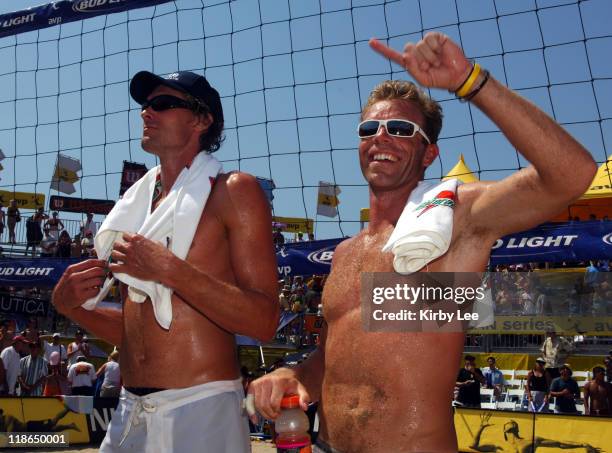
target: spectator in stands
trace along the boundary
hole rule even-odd
[[[34,316],[28,319],[26,328],[23,334],[29,342],[33,343],[35,342],[39,342],[39,338],[40,334],[38,326],[38,321]],[[39,297],[39,294],[31,294],[30,297],[37,298]]]
[[[305,311],[306,307],[304,303],[304,291],[302,287],[297,287],[291,297],[290,301],[291,307],[291,311],[294,313],[302,313]]]
[[[27,219],[26,226],[26,237],[27,243],[25,252],[27,256],[28,248],[32,247],[32,256],[34,257],[36,253],[36,248],[40,243],[43,238],[43,233],[41,227],[42,220],[48,217],[44,213],[42,206],[30,217]]]
[[[56,255],[57,249],[57,239],[51,236],[49,228],[45,227],[43,230],[43,237],[40,242],[41,252],[40,257],[52,257]]]
[[[57,247],[56,256],[60,258],[71,258],[71,250],[72,242],[69,234],[65,229],[60,233]],[[80,255],[80,249],[79,251],[79,257]]]
[[[2,236],[3,234],[6,221],[5,214],[2,203],[0,203],[0,243],[2,240]]]
[[[7,374],[2,360],[0,360],[0,396],[8,395],[8,388]]]
[[[315,239],[314,233],[310,232],[308,234],[308,241],[314,241]]]
[[[598,416],[608,416],[612,415],[612,384],[605,382],[605,370],[602,366],[597,366],[592,369],[593,375],[593,379],[585,384],[584,389],[584,399],[585,415]]]
[[[20,364],[21,356],[26,354],[29,350],[29,343],[24,336],[19,335],[13,338],[13,345],[4,349],[0,354],[0,358],[3,362],[7,377],[8,391],[8,395],[15,395],[15,390],[20,372]]]
[[[291,287],[288,285],[284,285],[280,295],[279,296],[279,301],[280,309],[283,311],[291,311]]]
[[[480,369],[475,366],[475,357],[471,355],[466,355],[464,368],[460,369],[457,377],[456,384],[458,391],[456,401],[465,407],[473,407],[480,408],[480,386],[485,384],[486,382],[485,378]]]
[[[98,379],[103,376],[103,382],[101,387],[100,396],[103,397],[114,398],[118,397],[121,389],[121,379],[119,361],[119,352],[115,349],[109,356],[107,362],[100,367],[96,374],[96,378]]]
[[[16,238],[15,231],[16,223],[21,222],[21,217],[19,209],[17,207],[16,200],[9,200],[9,206],[6,213],[7,224],[9,233],[9,243],[16,244]]]
[[[74,258],[80,258],[82,253],[82,248],[81,243],[82,239],[79,233],[78,233],[72,238],[71,243],[71,257]]]
[[[563,337],[558,337],[553,329],[546,332],[546,337],[541,349],[541,351],[546,362],[546,377],[549,387],[551,384],[552,380],[560,376],[560,368],[566,361],[573,349],[573,344],[568,340]]]
[[[0,321],[0,352],[13,344],[13,334],[9,330],[9,322],[5,320]]]
[[[273,242],[276,248],[279,248],[283,246],[285,242],[285,239],[282,233],[281,228],[276,228],[274,229],[273,238]]]
[[[548,412],[548,393],[549,387],[546,379],[544,366],[546,362],[543,358],[540,357],[536,359],[534,368],[528,373],[525,387],[525,391],[528,402],[528,410],[531,412]]]
[[[75,341],[69,344],[67,351],[67,361],[68,367],[76,363],[77,356],[83,356],[86,358],[90,358],[90,351],[89,347],[88,342],[84,341],[84,336],[83,331],[79,329],[75,334]]]
[[[307,288],[303,280],[303,276],[299,275],[294,277],[293,284],[291,288],[291,292],[295,294],[297,289],[300,288],[305,292]]]
[[[494,390],[494,396],[496,400],[502,393],[505,382],[503,374],[496,366],[496,359],[491,356],[487,358],[488,367],[483,369],[483,374],[485,378],[486,382],[486,388]]]
[[[70,395],[70,386],[62,371],[62,363],[60,360],[60,354],[58,351],[54,351],[49,358],[49,373],[47,376],[43,392],[43,396],[47,396]]]
[[[555,403],[555,413],[574,414],[577,412],[575,401],[580,395],[578,384],[572,377],[572,370],[568,364],[563,364],[559,369],[560,377],[554,378],[550,386],[550,396],[556,398]]]
[[[18,379],[21,389],[21,396],[42,396],[45,381],[48,371],[48,362],[41,356],[41,346],[39,341],[30,343],[30,355],[23,357],[20,361],[20,371]]]
[[[87,237],[88,234],[91,234],[92,237],[96,235],[97,231],[97,226],[93,220],[93,213],[86,213],[86,221],[81,221],[80,229],[80,233],[82,237]]]
[[[303,232],[298,232],[297,235],[296,242],[304,242],[304,236]]]
[[[90,231],[88,231],[83,239],[82,238],[81,245],[81,257],[91,257],[94,249],[94,234]]]
[[[53,334],[51,343],[45,341],[44,346],[44,356],[46,360],[50,362],[50,357],[53,352],[58,352],[61,361],[66,361],[68,357],[67,356],[67,351],[65,346],[60,343],[60,334],[56,332]]]
[[[64,225],[58,217],[58,211],[52,211],[52,217],[45,222],[44,227],[49,228],[50,236],[56,240],[59,240],[60,231],[66,227]]]
[[[94,396],[93,385],[96,379],[96,373],[93,365],[87,361],[87,360],[83,355],[79,355],[76,360],[76,362],[69,367],[68,374],[68,380],[72,387],[72,395]]]

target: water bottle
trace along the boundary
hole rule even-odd
[[[308,432],[309,426],[309,421],[307,416],[299,406],[299,395],[286,395],[281,401],[281,413],[275,422],[276,441],[277,453],[312,453],[311,442]]]

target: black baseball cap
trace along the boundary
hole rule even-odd
[[[204,76],[188,71],[181,71],[172,73],[162,77],[147,71],[141,71],[134,75],[130,84],[130,93],[133,99],[139,104],[143,104],[152,91],[159,85],[163,85],[186,93],[203,102],[209,109],[215,121],[221,123],[223,122],[223,113],[222,106],[219,94],[209,83]]]

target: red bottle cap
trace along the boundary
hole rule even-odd
[[[282,398],[281,403],[281,408],[284,409],[288,409],[295,408],[299,407],[299,396],[294,394],[290,394],[292,395],[287,395]]]

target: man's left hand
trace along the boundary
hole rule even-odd
[[[173,253],[160,243],[148,239],[141,235],[137,234],[124,233],[122,238],[123,242],[118,241],[114,244],[111,256],[113,261],[109,265],[109,270],[114,273],[125,273],[133,277],[143,280],[162,282],[163,276],[168,275],[172,266],[171,262],[174,257]]]

